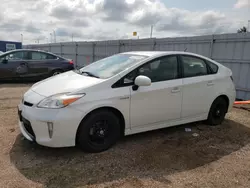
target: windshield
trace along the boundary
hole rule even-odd
[[[1,58],[7,54],[11,52],[10,51],[4,52],[0,51],[0,58]]]
[[[81,73],[86,73],[93,76],[93,75],[98,78],[106,79],[111,77],[115,75],[128,68],[137,62],[142,60],[148,57],[148,56],[137,55],[129,54],[118,54],[103,59],[95,62],[81,69],[80,70]]]

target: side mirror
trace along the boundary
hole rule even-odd
[[[2,59],[2,63],[5,64],[9,63],[8,62],[8,60],[6,59]]]
[[[135,80],[135,85],[140,86],[150,86],[151,84],[151,79],[149,77],[140,75],[141,76],[137,76]]]

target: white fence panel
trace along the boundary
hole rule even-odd
[[[154,39],[156,38],[148,39],[119,40],[109,41],[81,42],[72,42],[51,44],[31,45],[24,45],[23,48],[38,49],[55,53],[74,60],[76,67],[81,67],[87,65],[92,62],[120,52],[135,51],[147,51],[151,50],[162,51],[170,51],[174,50],[191,52],[203,55],[211,58],[223,64],[232,70],[234,80],[237,90],[237,97],[243,99],[250,99],[250,33],[244,34],[233,34],[211,35],[191,37],[168,38]]]

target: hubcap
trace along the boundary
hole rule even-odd
[[[218,119],[222,117],[223,113],[223,105],[220,104],[219,103],[215,109],[213,117],[214,115],[214,118]]]
[[[60,74],[60,72],[54,72],[53,74],[54,76]]]
[[[99,134],[102,136],[104,135],[104,130],[100,130]]]
[[[217,109],[216,114],[218,116],[220,116],[220,112],[221,113],[219,109]]]

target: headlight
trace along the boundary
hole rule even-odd
[[[42,100],[37,106],[37,107],[42,108],[49,108],[56,109],[65,107],[79,99],[84,96],[86,95],[84,94],[75,94],[71,95],[66,93],[62,94],[59,94],[48,97]]]

